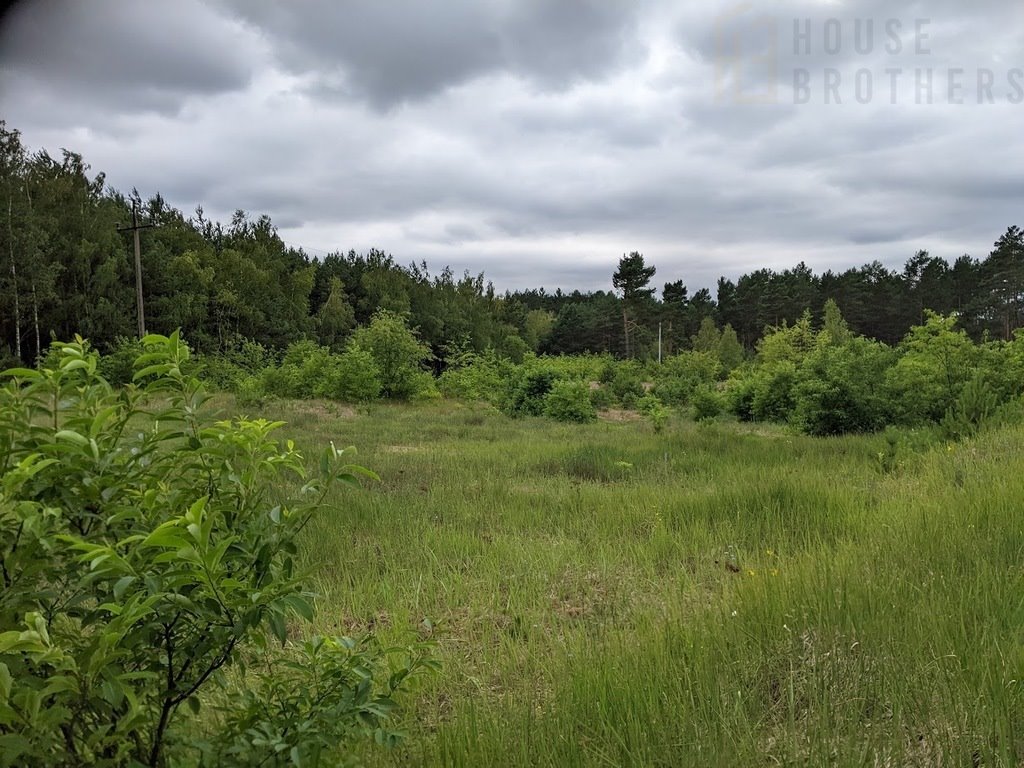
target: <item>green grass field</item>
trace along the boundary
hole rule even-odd
[[[289,422],[283,433],[311,452],[328,441],[359,447],[359,460],[382,477],[362,490],[340,490],[304,539],[319,601],[318,631],[408,639],[429,617],[443,670],[420,681],[404,702],[405,745],[391,752],[369,747],[361,758],[373,765],[727,765],[958,766],[1022,764],[1024,752],[1024,431],[1000,431],[954,447],[916,437],[894,457],[882,436],[812,439],[772,427],[674,421],[659,435],[641,420],[567,426],[539,420],[514,421],[483,408],[444,403],[352,410],[325,402],[271,404],[261,415]]]

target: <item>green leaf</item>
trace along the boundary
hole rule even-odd
[[[342,468],[342,471],[353,475],[357,475],[376,481],[380,481],[379,475],[373,471],[359,465],[347,465]]]
[[[115,405],[111,405],[101,410],[94,418],[90,427],[89,433],[90,437],[95,438],[102,430],[106,424],[119,410],[119,406]]]
[[[42,689],[40,693],[43,698],[51,696],[57,693],[78,693],[79,687],[76,681],[73,677],[60,675],[47,678],[47,683]]]
[[[144,367],[133,375],[133,381],[137,381],[156,374],[162,374],[168,372],[171,366],[164,364],[157,364]]]
[[[6,704],[9,698],[12,688],[12,676],[6,664],[0,662],[0,705]]]
[[[7,377],[29,379],[37,379],[41,376],[40,372],[32,369],[15,367],[0,372],[0,376]]]
[[[90,445],[88,438],[76,432],[67,429],[56,432],[54,436],[56,440],[61,440],[74,443],[80,446],[87,447]]]
[[[113,595],[115,599],[119,601],[123,599],[125,593],[130,585],[136,580],[136,576],[129,575],[118,579],[113,588]]]
[[[150,533],[142,543],[143,547],[171,548],[176,549],[187,546],[188,542],[182,535],[177,521],[168,521],[160,526]]]
[[[296,613],[308,621],[312,621],[314,617],[314,611],[312,607],[305,598],[297,594],[292,594],[283,599],[283,602]]]
[[[283,644],[287,641],[287,630],[284,617],[281,613],[274,612],[269,614],[269,621],[272,632],[279,642]]]

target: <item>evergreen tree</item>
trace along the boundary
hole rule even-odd
[[[827,333],[832,344],[837,345],[841,345],[847,342],[851,337],[848,325],[843,318],[838,305],[831,297],[825,304],[822,330]]]
[[[721,335],[714,320],[709,317],[705,317],[702,321],[698,332],[692,339],[693,347],[694,351],[718,354]]]
[[[653,265],[649,267],[645,264],[644,257],[638,252],[634,251],[620,259],[618,268],[613,275],[612,283],[615,289],[621,292],[625,350],[626,358],[631,357],[631,323],[630,316],[643,301],[652,297],[654,289],[647,287],[655,273],[656,269]]]
[[[722,365],[723,371],[727,374],[737,367],[743,362],[744,354],[744,350],[738,339],[736,332],[730,324],[726,324],[722,331],[718,341],[717,352],[720,361]]]

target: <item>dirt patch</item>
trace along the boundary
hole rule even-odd
[[[387,453],[400,454],[407,454],[419,452],[423,450],[422,446],[403,445],[389,445],[382,447],[382,450]]]
[[[630,422],[634,422],[642,420],[642,415],[637,412],[623,409],[608,409],[599,411],[598,416],[600,420],[611,422],[621,423]]]
[[[291,406],[291,410],[297,414],[313,416],[319,418],[331,418],[349,420],[353,420],[358,416],[357,412],[353,407],[326,401],[311,400],[294,402]]]

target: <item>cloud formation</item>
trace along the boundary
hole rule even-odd
[[[1014,32],[1024,20],[1021,9],[991,0],[975,4],[864,1],[840,6],[805,0],[773,5],[769,15],[728,3],[610,3],[603,0],[454,0],[443,3],[304,0],[182,0],[173,4],[105,0],[83,3],[33,0],[5,18],[0,35],[0,103],[9,125],[21,129],[29,146],[78,150],[118,188],[162,193],[173,204],[226,219],[236,207],[271,215],[286,240],[316,255],[332,250],[383,248],[402,260],[484,272],[500,287],[607,288],[619,255],[636,248],[658,267],[658,281],[682,278],[693,290],[762,266],[785,268],[803,260],[816,269],[841,269],[877,259],[897,266],[921,247],[951,259],[966,251],[981,257],[1024,207],[1024,153],[1019,151],[1024,92],[1024,42]],[[923,100],[916,71],[930,72],[931,87]],[[892,94],[886,69],[904,70]],[[864,41],[869,18],[876,36],[869,50]],[[865,71],[873,77],[870,98],[864,98]]]

